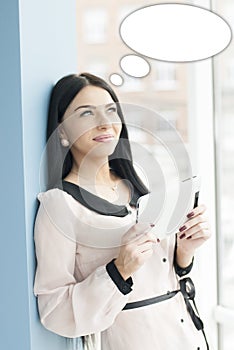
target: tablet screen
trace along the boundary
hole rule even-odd
[[[178,230],[187,220],[187,215],[194,207],[198,205],[198,199],[200,187],[200,176],[194,176],[194,177],[180,181],[170,182],[170,184],[166,186],[166,189],[159,188],[152,190],[150,194],[145,195],[139,198],[138,203],[137,217],[135,221],[153,223],[156,225],[152,230],[158,238],[163,239],[172,234],[178,232]]]

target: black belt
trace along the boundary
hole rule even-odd
[[[195,302],[194,297],[195,299],[195,287],[191,279],[192,278],[187,277],[179,280],[180,288],[180,289],[174,291],[170,291],[165,294],[155,297],[134,302],[127,303],[122,310],[127,310],[141,307],[149,305],[163,301],[169,299],[173,297],[179,292],[181,292],[183,296],[188,312],[189,313],[194,324],[197,329],[202,331],[206,343],[207,349],[208,350],[209,350],[209,347],[207,339],[204,330],[204,326],[202,320],[200,319],[198,311]],[[191,301],[192,301],[194,308],[192,306]]]

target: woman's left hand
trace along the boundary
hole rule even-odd
[[[211,237],[210,226],[206,217],[204,214],[206,210],[206,206],[202,204],[193,209],[187,216],[189,218],[179,230],[180,232],[177,233],[177,247],[182,251],[187,254],[194,254],[195,250],[200,246],[208,239]]]

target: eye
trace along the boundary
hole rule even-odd
[[[91,110],[86,110],[80,114],[80,117],[93,115],[93,111]]]
[[[112,113],[116,112],[117,110],[116,106],[112,106],[108,108],[107,111],[107,112]]]

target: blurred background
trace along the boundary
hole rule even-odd
[[[213,342],[218,344],[218,350],[232,350],[234,338],[234,299],[234,274],[233,270],[234,260],[234,128],[234,47],[233,41],[224,51],[213,57],[204,61],[188,63],[172,63],[148,59],[152,70],[149,75],[143,78],[137,78],[126,75],[121,69],[119,62],[124,55],[133,53],[123,42],[119,34],[119,25],[126,15],[139,8],[148,5],[152,5],[152,1],[140,0],[119,0],[115,2],[104,0],[97,2],[93,0],[77,0],[77,16],[78,72],[87,71],[100,76],[108,81],[112,73],[120,74],[124,80],[123,86],[112,86],[123,103],[134,103],[157,111],[171,123],[179,132],[190,154],[195,172],[203,173],[203,199],[208,204],[211,223],[213,227],[213,241],[200,254],[195,270],[195,279],[199,275],[197,282],[202,295],[200,297],[201,313],[206,319],[207,327]],[[193,4],[211,9],[225,19],[233,29],[234,25],[234,0],[218,0],[216,1],[175,1],[182,3]],[[150,147],[151,151],[157,155],[163,153],[151,138],[130,128],[130,138]],[[141,115],[139,123],[146,127],[150,127],[147,123],[147,116]],[[154,4],[161,3],[168,1],[154,1]]]

